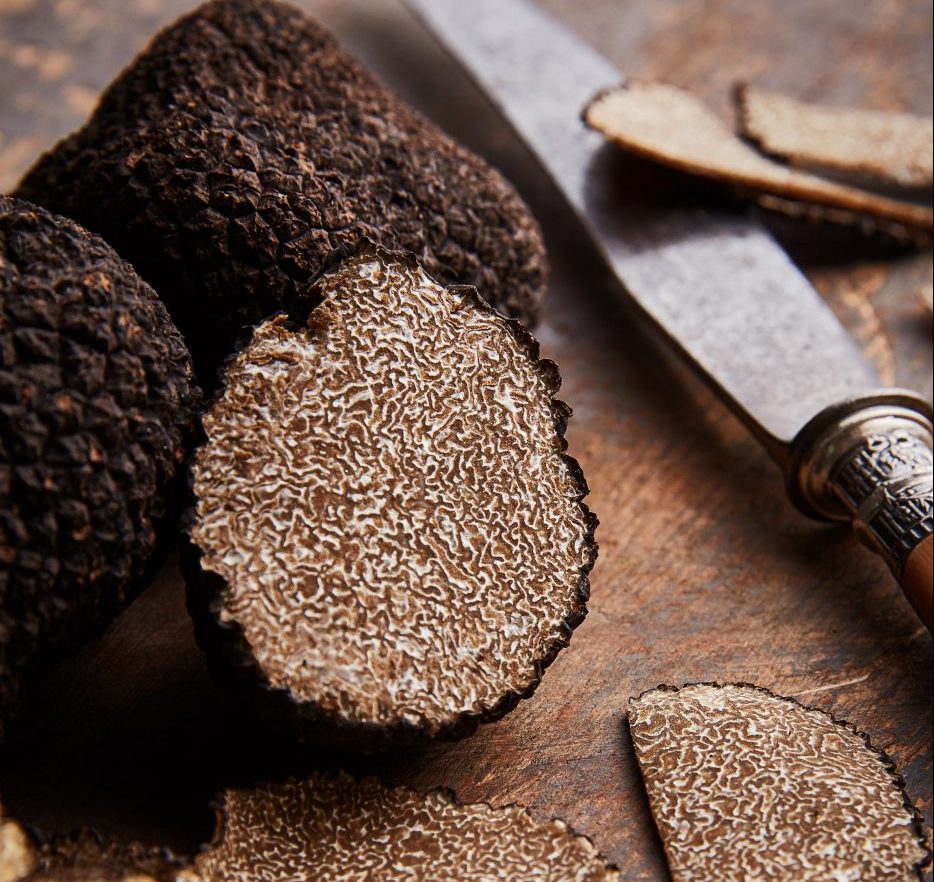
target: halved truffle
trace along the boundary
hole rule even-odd
[[[870,746],[868,737],[825,713],[748,685],[693,684],[682,688],[660,687],[630,701],[629,714],[632,736],[654,818],[659,829],[674,882],[748,882],[751,878],[765,882],[828,882],[845,879],[901,882],[921,878],[920,868],[929,860],[916,811],[910,805],[890,759]]]
[[[538,228],[523,202],[501,175],[402,102],[339,47],[329,34],[295,8],[269,0],[219,0],[204,5],[163,32],[109,88],[89,123],[40,160],[20,185],[18,194],[74,218],[105,237],[159,291],[190,346],[203,381],[251,327],[304,294],[330,252],[366,236],[388,246],[410,249],[441,282],[475,284],[491,304],[529,324],[536,318],[543,289],[544,252]]]
[[[167,509],[167,491],[185,455],[185,440],[193,428],[200,393],[192,386],[190,359],[181,337],[155,293],[103,241],[70,222],[28,204],[0,196],[0,728],[19,703],[21,685],[62,654],[106,625],[144,580]]]
[[[582,501],[587,488],[577,463],[563,454],[568,407],[553,398],[560,381],[553,362],[539,360],[537,343],[516,323],[487,307],[472,288],[445,288],[433,281],[411,256],[369,245],[317,280],[313,298],[321,303],[302,320],[281,315],[259,326],[249,344],[227,365],[225,388],[204,419],[207,443],[196,452],[192,470],[196,509],[189,536],[201,563],[191,582],[190,602],[203,646],[223,645],[234,669],[245,670],[311,731],[336,727],[345,741],[355,732],[363,738],[466,734],[477,720],[501,715],[533,690],[547,666],[585,615],[595,520]]]
[[[515,806],[496,809],[484,804],[462,806],[448,792],[434,791],[422,796],[406,788],[387,789],[372,777],[358,782],[345,775],[334,777],[318,774],[305,781],[263,785],[253,790],[227,790],[218,809],[218,828],[214,843],[193,861],[193,870],[180,877],[187,882],[249,882],[260,879],[306,879],[318,882],[366,882],[395,879],[411,882],[527,882],[536,878],[553,882],[618,882],[620,872],[606,862],[589,839],[574,833],[561,821],[535,822],[525,809]]]
[[[745,85],[736,90],[743,134],[767,153],[779,156],[798,166],[809,166],[857,175],[871,180],[903,187],[930,187],[934,178],[934,122],[931,118],[904,113],[889,113],[850,108],[819,106]]]
[[[809,215],[837,222],[851,222],[900,237],[930,237],[934,215],[929,207],[885,197],[866,190],[841,184],[783,165],[762,155],[740,139],[693,95],[668,84],[633,81],[597,95],[584,110],[585,122],[628,151],[687,173],[707,177],[757,195],[765,206],[779,210]]]

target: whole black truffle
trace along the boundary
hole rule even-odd
[[[0,196],[0,730],[19,700],[21,681],[106,624],[140,584],[157,541],[157,532],[167,508],[167,487],[184,457],[186,437],[192,428],[200,393],[192,387],[190,356],[159,298],[108,245],[71,222],[18,200]]]
[[[386,246],[413,251],[430,273],[442,282],[474,284],[491,304],[531,325],[536,317],[543,286],[544,254],[538,228],[523,202],[501,175],[411,109],[338,47],[333,38],[297,9],[269,0],[221,0],[204,5],[163,32],[109,88],[89,123],[41,159],[20,185],[19,195],[75,219],[106,238],[159,291],[191,348],[199,374],[206,380],[247,329],[304,293],[328,253],[366,236]]]

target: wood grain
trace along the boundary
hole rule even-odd
[[[914,549],[906,562],[902,576],[901,583],[906,596],[928,630],[932,631],[932,578],[934,574],[934,537],[929,536]]]
[[[621,865],[626,880],[662,880],[666,875],[626,728],[626,699],[660,683],[749,680],[852,720],[895,758],[929,824],[932,799],[931,641],[882,563],[863,551],[845,529],[812,524],[789,507],[776,469],[726,409],[637,325],[529,157],[462,74],[395,2],[322,0],[305,4],[402,94],[501,167],[526,194],[546,230],[553,272],[540,340],[564,372],[563,396],[576,410],[567,437],[592,486],[591,505],[602,520],[589,615],[531,700],[468,740],[364,761],[285,744],[238,713],[236,703],[216,691],[192,635],[174,555],[155,583],[101,639],[67,662],[46,685],[0,760],[0,789],[9,812],[53,830],[90,822],[104,832],[191,851],[211,833],[210,797],[222,785],[337,763],[378,772],[391,783],[454,787],[462,799],[528,803],[536,816],[561,815]],[[687,87],[726,114],[731,83],[743,79],[805,99],[931,113],[931,5],[920,0],[860,0],[838,5],[789,0],[748,4],[741,0],[547,0],[546,5],[630,73]],[[0,0],[0,182],[9,189],[38,152],[83,120],[95,96],[157,29],[191,4],[180,0]],[[931,394],[931,324],[916,295],[930,280],[930,255],[894,251],[844,230],[805,227],[786,219],[775,230],[887,378]],[[645,164],[620,162],[624,187],[652,184],[658,174]],[[694,198],[680,179],[666,179],[669,197]]]

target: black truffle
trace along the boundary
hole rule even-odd
[[[472,288],[444,288],[430,278],[411,256],[367,245],[316,281],[317,306],[304,319],[279,315],[258,326],[249,344],[228,364],[225,387],[204,418],[206,441],[192,461],[195,510],[189,532],[199,565],[190,574],[190,603],[201,642],[224,670],[244,672],[260,704],[285,710],[303,733],[365,748],[424,736],[453,737],[466,734],[481,720],[500,716],[533,691],[543,671],[585,615],[595,520],[581,500],[588,490],[576,462],[564,455],[563,429],[570,410],[553,397],[560,382],[553,362],[539,360],[537,344],[519,325],[489,308]]]
[[[474,284],[494,306],[530,325],[536,317],[543,286],[544,256],[539,230],[519,196],[500,175],[397,98],[337,46],[333,38],[297,9],[269,0],[221,0],[203,6],[162,33],[110,87],[89,123],[42,158],[20,185],[19,195],[73,218],[103,236],[159,291],[191,348],[199,374],[205,381],[245,330],[305,293],[327,254],[366,236],[387,246],[412,250],[439,281]]]
[[[357,781],[344,774],[332,777],[319,773],[306,780],[260,785],[253,789],[226,791],[218,808],[218,827],[214,842],[193,860],[193,871],[182,873],[178,882],[253,882],[257,880],[314,880],[318,882],[399,882],[527,882],[538,879],[553,882],[620,882],[620,872],[606,861],[591,841],[559,820],[537,821],[521,806],[494,808],[485,804],[462,804],[449,792],[437,790],[421,795],[406,788],[386,788],[373,778]]]
[[[155,293],[103,241],[70,222],[28,204],[0,196],[0,726],[17,706],[23,681],[105,625],[144,580],[167,507],[167,489],[184,457],[186,437],[192,429],[200,394],[192,385],[190,359],[181,337]]]

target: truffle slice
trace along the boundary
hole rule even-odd
[[[662,686],[630,701],[629,717],[636,754],[674,882],[747,882],[752,879],[768,882],[834,882],[846,879],[900,882],[920,878],[919,868],[929,859],[916,812],[911,808],[890,759],[871,747],[866,736],[828,714],[748,685],[693,684],[679,689]]]
[[[168,487],[185,455],[185,439],[192,429],[200,394],[192,387],[190,359],[182,340],[154,292],[104,242],[73,223],[17,200],[0,196],[0,727],[20,702],[21,686],[62,654],[106,625],[144,580],[166,511]]]
[[[544,251],[537,225],[512,187],[493,169],[402,102],[338,46],[331,36],[296,8],[268,0],[222,0],[206,4],[161,33],[105,93],[91,121],[40,160],[20,185],[18,194],[75,219],[104,236],[161,293],[190,346],[204,382],[248,329],[302,295],[332,249],[349,246],[363,236],[415,252],[429,271],[444,283],[473,283],[493,305],[531,325],[536,318],[543,289]]]
[[[678,88],[660,83],[631,82],[600,94],[585,108],[584,117],[587,124],[627,150],[688,173],[713,179],[765,196],[767,206],[784,210],[789,202],[822,209],[824,218],[836,221],[873,221],[875,228],[897,235],[910,235],[911,231],[930,233],[934,216],[930,208],[881,196],[858,188],[837,183],[784,166],[760,154],[740,139],[694,96]]]
[[[278,316],[258,327],[250,343],[228,364],[225,388],[204,419],[207,441],[196,453],[192,470],[196,510],[190,533],[205,579],[193,578],[190,603],[203,645],[225,644],[234,667],[246,665],[283,705],[310,722],[336,725],[345,740],[352,735],[464,735],[478,719],[499,716],[532,692],[545,668],[585,615],[595,520],[581,501],[587,489],[577,463],[564,455],[563,428],[571,410],[552,397],[560,383],[554,363],[537,359],[537,343],[517,324],[485,306],[472,288],[443,288],[424,272],[412,256],[369,245],[318,279],[314,291],[319,304],[303,321]]]
[[[766,152],[786,159],[795,165],[809,166],[849,173],[901,187],[929,187],[934,179],[934,123],[930,117],[814,105],[745,85],[737,90],[742,132]]]
[[[371,778],[358,782],[345,775],[334,778],[319,774],[305,781],[263,785],[254,790],[227,790],[218,811],[216,842],[193,861],[194,872],[180,877],[189,882],[252,882],[259,879],[306,879],[318,882],[370,882],[377,879],[402,879],[420,882],[524,882],[538,878],[552,882],[617,882],[619,874],[585,837],[574,834],[562,821],[536,822],[519,806],[494,809],[487,805],[461,805],[447,792],[435,791],[423,796],[405,788],[387,789]]]

